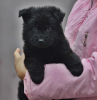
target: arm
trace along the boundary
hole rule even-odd
[[[86,13],[82,13],[85,8],[86,10],[86,7],[88,11],[88,6],[87,8],[88,5],[85,3],[84,2],[86,1],[82,0],[77,0],[72,9],[68,17],[67,23],[65,28],[65,32],[64,33],[70,44],[71,49],[73,45],[75,40],[76,40],[76,38],[80,28],[81,28],[82,23],[83,23],[86,16]]]
[[[93,52],[93,53],[90,58],[85,59],[87,58],[82,59],[82,61],[81,61],[83,65],[84,69],[84,70],[81,76],[77,77],[72,76],[70,72],[65,68],[63,64],[49,64],[45,66],[45,76],[43,82],[41,84],[37,85],[32,82],[29,76],[29,74],[26,70],[26,74],[24,80],[24,90],[25,94],[27,94],[30,88],[31,90],[31,91],[30,95],[34,95],[31,97],[33,97],[32,100],[38,100],[38,98],[41,97],[39,100],[44,100],[48,97],[49,100],[52,99],[70,98],[74,98],[87,97],[93,97],[97,96],[97,87],[96,89],[97,85],[97,52]]]
[[[71,74],[66,68],[63,64],[56,64],[46,65],[45,68],[45,74],[44,81],[39,85],[34,84],[31,80],[30,77],[30,76],[23,63],[24,56],[22,55],[21,57],[19,53],[21,51],[18,49],[14,52],[15,60],[15,67],[18,77],[23,80],[24,78],[24,90],[25,94],[28,94],[28,91],[32,88],[31,93],[30,91],[29,95],[36,95],[33,98],[33,100],[39,98],[41,96],[40,100],[46,97],[51,98],[63,98],[61,97],[68,98],[87,97],[97,96],[97,64],[97,52],[94,52],[91,56],[90,58],[85,59],[85,58],[81,61],[83,65],[84,69],[84,71],[80,77],[75,77],[71,75]],[[60,96],[60,91],[63,92],[61,94]],[[25,75],[25,79],[24,77]]]

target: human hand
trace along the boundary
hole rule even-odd
[[[25,68],[24,62],[25,56],[23,52],[21,56],[20,54],[20,50],[21,49],[17,48],[14,53],[14,63],[16,72],[19,78],[22,80],[24,79],[26,71],[26,66]]]

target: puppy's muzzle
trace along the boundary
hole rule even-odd
[[[37,37],[37,35],[35,38],[37,42],[42,43],[44,43],[48,41],[48,37],[46,36],[41,36]]]

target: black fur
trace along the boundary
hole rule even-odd
[[[79,58],[71,49],[67,40],[64,35],[61,25],[61,23],[65,15],[61,10],[53,6],[49,6],[47,7],[37,7],[39,8],[32,7],[25,9],[19,11],[19,17],[23,16],[22,17],[24,21],[23,28],[23,32],[24,48],[25,58],[24,63],[29,72],[31,78],[33,82],[37,84],[41,83],[44,77],[44,64],[55,63],[61,63],[65,64],[67,68],[71,73],[71,74],[75,76],[79,76],[81,75],[83,71],[83,67]],[[25,99],[21,99],[22,93],[20,90],[23,91],[23,82],[22,85],[20,83],[19,88],[19,100],[28,100],[25,98]],[[65,98],[64,100],[66,100]],[[69,100],[71,100],[70,98]]]

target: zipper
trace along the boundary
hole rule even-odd
[[[88,32],[87,34],[86,32],[84,41],[83,45],[86,46],[86,41],[88,36]],[[92,8],[93,4],[93,0],[91,0],[91,8],[89,10]]]
[[[91,0],[91,9],[93,5],[93,0]]]
[[[88,33],[86,33],[85,36],[83,46],[84,44],[83,49],[83,58],[85,58],[86,52],[86,43],[88,35]]]
[[[93,4],[93,0],[91,0],[91,4],[89,10],[88,11],[92,8]]]
[[[86,32],[84,41],[83,45],[86,46],[86,41],[88,36],[88,32],[87,34]]]
[[[83,56],[81,57],[85,58],[86,52],[86,45],[88,34],[89,33],[85,33],[84,41],[83,46]],[[93,0],[91,0],[91,4],[87,14],[88,16],[88,14],[91,10],[91,9],[93,6]]]

